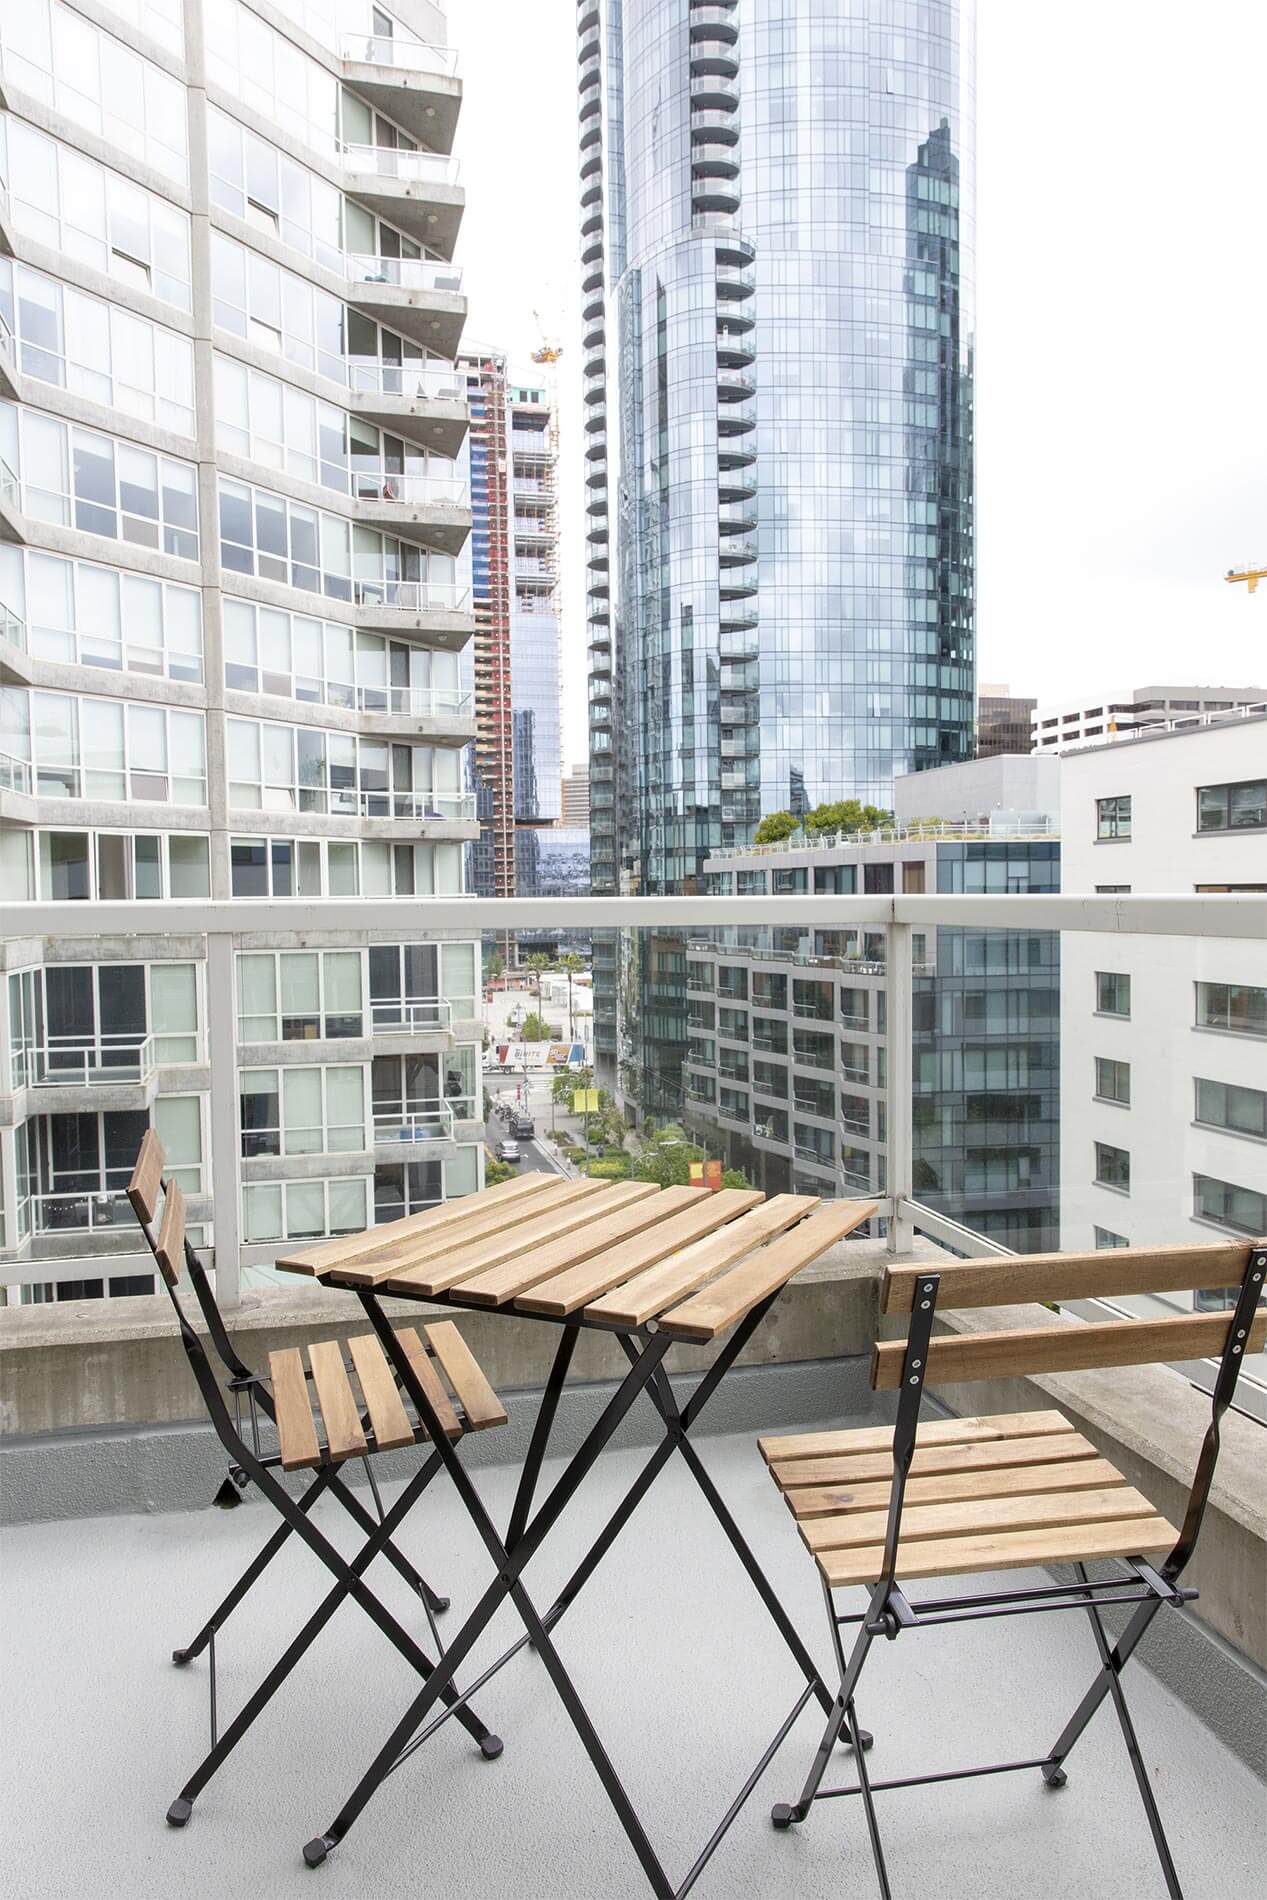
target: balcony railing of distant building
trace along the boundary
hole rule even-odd
[[[462,295],[463,274],[460,266],[441,260],[384,256],[375,254],[345,252],[342,258],[343,273],[352,284],[374,284],[433,293]]]
[[[407,1105],[401,1109],[375,1109],[373,1117],[374,1142],[379,1146],[390,1143],[417,1144],[454,1139],[456,1118],[454,1106],[446,1100],[437,1099]]]
[[[374,1000],[371,1005],[372,1026],[376,1034],[420,1034],[450,1030],[452,1023],[452,1005],[450,999],[439,997],[406,997]],[[472,1016],[476,1007],[472,1003]]]
[[[428,183],[456,187],[460,182],[460,162],[453,156],[420,149],[345,143],[339,148],[345,169],[355,173],[370,174],[409,183]]]
[[[1198,729],[1230,722],[1267,718],[1267,700],[1154,719],[1143,713],[1137,713],[1127,725],[1112,727],[1102,735],[1081,736],[1058,741],[1062,752],[1099,747],[1108,744],[1126,744],[1134,740],[1155,737],[1163,733]]]
[[[350,490],[355,499],[385,501],[415,506],[448,506],[469,507],[469,485],[461,479],[406,471],[395,472],[380,465],[376,467],[355,466],[349,473]]]
[[[467,613],[471,608],[472,594],[471,587],[460,583],[378,577],[371,579],[354,577],[352,583],[355,605],[369,608],[380,607],[411,612],[442,611]]]
[[[30,762],[5,752],[0,752],[0,790],[30,796],[32,792],[32,768]]]
[[[366,35],[344,33],[338,40],[338,54],[342,59],[356,63],[389,66],[400,70],[449,77],[456,76],[458,64],[456,48],[438,46],[394,35]]]
[[[977,819],[913,821],[873,830],[842,833],[798,833],[786,839],[759,845],[749,845],[716,851],[715,856],[770,856],[810,850],[835,850],[848,846],[1011,839],[1020,840],[1058,839],[1060,830],[1054,817],[1037,814],[988,814]]]
[[[414,718],[469,718],[474,716],[474,696],[472,691],[454,688],[381,686],[358,686],[355,690],[356,706],[362,712],[398,715]]]
[[[117,1033],[92,1036],[48,1036],[30,1046],[24,1054],[28,1086],[40,1087],[110,1085],[149,1081],[158,1066],[156,1038],[146,1034]]]
[[[0,638],[22,651],[27,650],[27,629],[25,619],[0,599]]]

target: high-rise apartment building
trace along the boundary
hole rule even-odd
[[[0,198],[0,876],[6,981],[0,1018],[0,1164],[4,1281],[43,1293],[75,1259],[93,1257],[78,1290],[129,1291],[108,1269],[113,1249],[135,1245],[120,1197],[144,1126],[156,1124],[190,1197],[195,1233],[264,1266],[278,1238],[360,1227],[476,1186],[480,1178],[480,967],[477,941],[419,942],[409,929],[334,941],[300,932],[306,898],[459,892],[475,815],[461,761],[475,728],[458,656],[473,631],[469,587],[458,571],[472,516],[460,463],[468,412],[455,358],[466,309],[453,251],[464,199],[451,149],[461,96],[440,10],[428,0],[97,0],[25,0],[0,18],[4,194]],[[181,926],[175,899],[269,899],[276,928],[233,939],[231,960],[212,981],[207,936]],[[209,1177],[208,1078],[228,1046],[237,1065],[238,1164]],[[23,936],[22,906],[33,899],[84,900],[82,936]],[[152,935],[93,938],[93,899],[152,901]]]
[[[1035,699],[1014,695],[1009,685],[981,683],[977,712],[976,757],[985,758],[1008,754],[1025,754],[1030,751],[1031,721],[1037,703]]]
[[[762,813],[851,795],[888,808],[895,775],[969,757],[973,739],[973,22],[971,0],[928,0],[899,25],[879,3],[827,8],[815,0],[579,2],[580,193],[589,564],[594,889],[690,890],[711,852],[745,845]],[[646,948],[638,983],[642,1106],[676,1109],[687,1021],[683,958],[668,942]],[[614,945],[605,964],[596,945],[596,1049],[600,1066],[617,1058]]]
[[[477,735],[471,763],[481,835],[471,849],[472,889],[484,896],[537,895],[533,868],[538,859],[530,834],[562,817],[561,684],[557,405],[543,383],[515,379],[499,351],[472,351],[463,354],[471,412],[469,454],[473,516],[471,559],[476,631],[468,667],[475,692]]]

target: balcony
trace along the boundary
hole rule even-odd
[[[447,1101],[435,1100],[427,1102],[410,1104],[400,1109],[376,1109],[373,1118],[374,1149],[395,1148],[402,1144],[415,1145],[454,1141],[456,1131],[456,1118],[452,1107]]]
[[[448,363],[426,361],[391,363],[367,358],[348,360],[349,412],[450,459],[456,458],[467,432],[469,418],[464,377]]]
[[[461,583],[358,577],[352,581],[357,624],[361,629],[402,635],[419,634],[428,646],[456,652],[466,645],[474,629],[471,588]]]
[[[465,204],[458,161],[445,153],[345,143],[340,149],[344,192],[440,257],[452,258]]]
[[[355,708],[367,717],[360,729],[368,735],[386,734],[428,739],[434,743],[463,745],[474,739],[476,730],[474,694],[466,690],[423,687],[359,686],[355,689]]]
[[[358,253],[344,253],[345,297],[350,305],[447,359],[457,355],[467,310],[461,268],[451,263],[429,259],[409,259]]]
[[[473,522],[467,483],[454,477],[391,471],[382,466],[361,466],[352,468],[350,481],[355,507],[354,521],[449,554],[458,554],[465,542]]]
[[[396,36],[371,36],[344,33],[337,42],[345,84],[420,143],[446,154],[452,147],[462,95],[455,50]]]

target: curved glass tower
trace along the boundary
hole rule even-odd
[[[894,774],[970,756],[974,701],[972,407],[973,0],[580,0],[581,170],[589,456],[605,477],[600,568],[591,567],[591,616],[608,609],[607,562],[617,581],[593,665],[592,689],[592,773],[614,757],[624,791],[613,814],[614,871],[647,892],[691,889],[709,849],[746,843],[762,814],[852,795],[887,807]],[[644,1101],[663,1111],[680,1088],[680,1010],[670,957],[643,982]],[[596,295],[602,335],[588,328]]]

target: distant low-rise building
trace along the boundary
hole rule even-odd
[[[1267,708],[1267,686],[1232,687],[1180,685],[1147,685],[1107,697],[1088,696],[1090,701],[1041,703],[1034,709],[1031,720],[1032,750],[1058,753],[1073,745],[1098,744],[1145,730],[1161,730],[1241,717],[1249,710]]]

